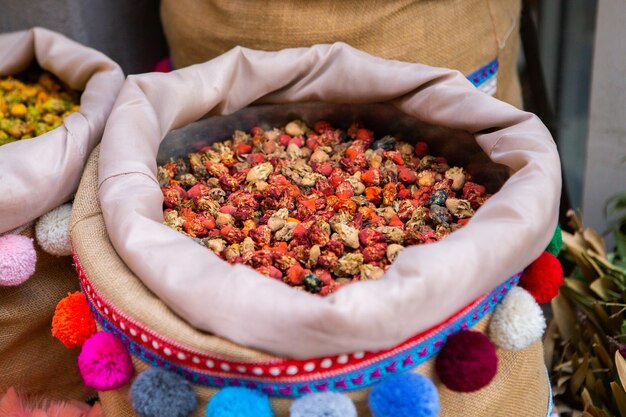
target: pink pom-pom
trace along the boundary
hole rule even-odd
[[[34,274],[36,265],[36,254],[33,242],[30,238],[23,236],[10,234],[0,237],[0,285],[9,286],[15,286],[23,283]]]
[[[78,363],[79,369],[86,386],[101,391],[113,390],[121,387],[130,381],[133,375],[134,370],[130,355],[122,341],[111,334],[103,331],[100,331],[91,336],[85,343],[78,358]]]

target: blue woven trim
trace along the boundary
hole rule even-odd
[[[497,58],[492,61],[486,65],[482,67],[476,71],[466,76],[466,77],[474,86],[478,87],[497,75],[499,63]]]
[[[389,375],[411,370],[433,357],[441,350],[449,336],[463,330],[471,328],[490,312],[519,280],[521,272],[496,288],[478,304],[465,313],[456,318],[446,327],[427,337],[421,343],[409,347],[371,365],[351,370],[335,376],[294,382],[263,381],[262,378],[257,379],[220,377],[176,364],[157,354],[132,340],[120,329],[105,317],[90,302],[90,307],[97,321],[104,329],[122,340],[128,348],[130,352],[149,364],[176,372],[195,384],[219,388],[227,386],[244,386],[262,391],[271,396],[289,398],[298,397],[313,392],[322,392],[326,391],[343,392],[360,390],[377,383]]]

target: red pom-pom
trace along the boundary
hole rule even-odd
[[[548,252],[543,252],[538,258],[525,269],[519,282],[518,285],[528,291],[535,299],[540,304],[546,303],[553,299],[559,292],[559,287],[564,283],[563,270],[559,261],[555,256]]]
[[[449,337],[444,347],[436,359],[435,368],[439,378],[446,387],[456,392],[470,392],[478,390],[488,385],[497,373],[498,358],[496,354],[496,348],[487,336],[479,332],[471,331],[462,331]]]
[[[81,347],[89,337],[96,332],[96,324],[89,307],[86,297],[81,292],[75,292],[65,297],[57,304],[52,321],[52,335],[61,341],[67,348]]]
[[[86,341],[78,358],[78,364],[80,372],[86,386],[101,391],[113,390],[121,387],[128,383],[134,374],[134,370],[130,355],[122,341],[111,334],[104,331],[101,331],[96,333]]]

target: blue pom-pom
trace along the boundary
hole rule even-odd
[[[436,387],[428,378],[416,373],[406,373],[389,377],[373,388],[368,399],[370,410],[374,417],[435,417],[439,414],[440,408],[439,399]]]
[[[305,396],[294,401],[290,408],[290,417],[357,417],[357,412],[354,404],[351,399],[341,393],[326,392],[324,393],[316,393]]]
[[[211,399],[208,405],[206,415],[208,417],[273,417],[273,413],[270,402],[267,396],[260,392],[251,389],[238,387],[229,387],[221,390],[215,395]]]
[[[130,391],[131,402],[137,414],[141,417],[186,417],[192,414],[197,407],[197,400],[193,389],[189,382],[179,375],[169,371],[159,368],[150,368],[138,376],[132,385]]]

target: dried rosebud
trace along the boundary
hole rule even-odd
[[[264,154],[260,153],[249,153],[246,158],[249,164],[253,166],[255,166],[264,162],[266,158]]]
[[[338,257],[343,255],[344,251],[344,245],[339,241],[335,239],[330,239],[326,245],[326,249],[327,251],[335,253]]]
[[[164,196],[163,203],[166,207],[171,208],[177,208],[181,206],[182,201],[187,195],[184,189],[176,185],[172,185],[174,186],[170,186],[162,188],[162,192]]]
[[[381,278],[384,274],[384,270],[377,266],[369,264],[364,264],[360,266],[360,280],[376,280]]]
[[[333,126],[328,121],[320,120],[321,121],[317,121],[314,125],[314,130],[319,134],[329,130],[334,130]]]
[[[225,248],[223,255],[225,259],[229,262],[233,262],[235,260],[232,258],[236,258],[240,257],[241,253],[239,248],[239,244],[233,244]]]
[[[227,191],[235,191],[239,186],[239,184],[237,180],[233,177],[229,175],[222,175],[219,179],[219,181],[221,188]]]
[[[415,155],[420,158],[422,158],[429,154],[430,150],[428,144],[425,142],[417,142],[415,145]]]
[[[245,236],[241,230],[236,227],[231,225],[227,225],[220,229],[220,235],[230,244],[243,242]]]
[[[358,231],[354,228],[342,223],[332,223],[332,228],[336,233],[336,239],[338,240],[346,246],[355,249],[359,248],[359,240]]]
[[[360,268],[363,263],[363,255],[360,253],[348,253],[343,256],[339,259],[338,263],[334,271],[336,275],[343,276],[351,276],[360,273]]]
[[[382,198],[382,189],[379,187],[373,186],[371,187],[367,187],[365,190],[365,195],[368,200],[374,204],[378,204],[381,202]]]
[[[369,246],[365,247],[362,251],[363,259],[364,263],[369,263],[381,261],[385,256],[387,248],[387,244],[383,242],[375,243]]]
[[[376,228],[376,231],[382,233],[384,237],[386,242],[391,243],[396,243],[396,244],[404,242],[404,232],[401,228],[397,227],[389,226],[381,226]]]
[[[419,205],[427,205],[428,202],[433,191],[432,187],[421,187],[415,191],[412,196],[413,199],[417,201]]]
[[[208,240],[206,244],[208,248],[212,250],[214,253],[218,255],[225,250],[226,246],[226,243],[223,239],[219,238],[213,238]]]
[[[338,262],[338,256],[334,253],[330,251],[325,251],[318,257],[317,264],[318,266],[330,270],[334,269]]]
[[[205,167],[206,167],[210,175],[214,177],[219,178],[223,175],[228,175],[229,173],[229,169],[223,163],[207,161],[205,163]]]
[[[254,252],[256,249],[254,241],[249,237],[245,237],[241,244],[240,245],[240,249],[242,253],[249,252]]]
[[[288,210],[285,208],[281,208],[273,214],[270,217],[267,222],[267,226],[274,232],[280,230],[287,222],[287,218],[289,214]]]
[[[170,209],[167,209],[164,213],[164,224],[171,228],[179,231],[182,230],[183,225],[185,221],[184,219],[180,217],[178,211]]]
[[[388,226],[395,227],[403,227],[404,225],[403,223],[397,215],[395,216],[393,216],[388,222]]]
[[[257,245],[261,247],[269,245],[270,243],[272,231],[267,225],[261,225],[254,229],[249,231],[249,235],[254,241]]]
[[[405,224],[406,229],[414,229],[416,230],[425,225],[428,217],[427,209],[422,206],[416,208],[413,212],[411,217]]]
[[[394,243],[387,246],[386,256],[387,258],[390,263],[394,262],[398,255],[404,248],[404,246],[397,244]]]
[[[485,187],[481,185],[477,184],[473,182],[466,182],[463,187],[463,198],[467,200],[474,200],[481,197],[485,194]]]
[[[396,211],[392,208],[394,207],[387,206],[389,207],[383,207],[376,209],[376,214],[381,217],[383,221],[385,224],[391,220],[395,215],[396,217]],[[372,224],[375,219],[373,215],[370,220],[370,224]]]
[[[276,232],[274,236],[274,240],[281,242],[286,242],[291,240],[293,236],[293,231],[297,225],[296,223],[290,222],[286,222],[282,228],[277,231]]]
[[[184,173],[186,174],[181,174],[176,177],[182,187],[187,188],[189,188],[193,186],[197,183],[197,179],[193,175],[189,173]]]
[[[377,230],[370,228],[364,228],[358,232],[359,240],[362,246],[366,247],[372,245],[376,243],[385,242],[385,236]]]
[[[285,276],[284,276],[283,280],[290,285],[294,286],[303,284],[304,280],[305,271],[299,263],[296,263],[288,269]]]
[[[383,197],[382,202],[383,205],[388,206],[392,205],[394,201],[396,198],[397,192],[395,184],[393,182],[389,182],[383,187],[382,196]]]
[[[303,135],[309,131],[310,130],[306,124],[306,123],[300,120],[295,120],[293,121],[288,123],[285,127],[285,132],[290,135],[292,136],[296,136]]]
[[[378,168],[373,168],[361,173],[361,181],[368,187],[372,186],[379,185],[381,181],[381,170]]]
[[[450,213],[447,208],[437,205],[431,205],[429,213],[430,217],[436,225],[443,225],[448,226],[451,221],[452,221],[452,217]]]
[[[338,199],[336,203],[333,206],[334,210],[338,212],[345,212],[351,214],[355,213],[357,208],[357,204],[354,200],[350,199]]]
[[[426,170],[419,172],[417,181],[419,186],[422,187],[432,187],[435,183],[435,176],[433,172],[429,170]]]
[[[435,190],[431,195],[431,196],[428,203],[429,205],[433,205],[433,204],[441,206],[445,205],[447,198],[447,193],[443,190]]]
[[[318,222],[313,224],[308,230],[308,238],[311,243],[323,247],[327,244],[330,239],[330,235],[328,227],[323,227],[323,223]]]
[[[458,218],[466,218],[474,216],[474,211],[471,205],[470,201],[466,200],[453,198],[446,199],[446,207],[452,214]]]
[[[415,171],[409,168],[400,168],[402,169],[398,169],[398,179],[403,183],[407,185],[413,184],[417,181],[418,175]]]
[[[352,185],[349,181],[345,180],[336,187],[335,195],[341,199],[348,199],[354,195],[354,189]]]
[[[272,164],[268,162],[264,162],[251,168],[248,172],[246,176],[246,181],[251,182],[261,181],[265,181],[274,170],[274,168]]]
[[[230,225],[234,225],[235,221],[234,217],[230,214],[221,212],[217,212],[216,215],[215,220],[217,227],[222,228],[222,227]]]

